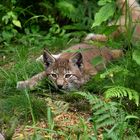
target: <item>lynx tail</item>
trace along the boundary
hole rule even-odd
[[[112,55],[113,59],[115,59],[123,56],[124,52],[123,54],[123,50],[115,49],[117,50],[111,50]]]

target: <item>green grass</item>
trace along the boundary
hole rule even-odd
[[[86,84],[81,88],[85,96],[80,95],[83,93],[63,93],[56,91],[54,91],[49,83],[46,79],[39,83],[39,85],[32,90],[20,90],[16,89],[16,85],[18,81],[25,80],[42,71],[43,71],[44,67],[42,64],[35,61],[38,56],[43,52],[43,42],[35,42],[35,39],[32,43],[28,42],[30,38],[23,36],[24,40],[20,41],[16,44],[11,42],[11,44],[2,48],[2,58],[0,70],[0,114],[2,114],[0,120],[0,131],[4,132],[7,138],[11,138],[16,128],[20,129],[23,125],[26,129],[30,129],[32,130],[26,138],[27,139],[31,138],[36,140],[41,139],[45,139],[45,136],[47,136],[49,140],[54,139],[55,136],[61,139],[62,138],[69,140],[76,139],[80,140],[81,139],[87,140],[90,139],[98,139],[102,134],[104,139],[112,138],[114,137],[119,138],[119,134],[122,137],[126,137],[125,132],[126,131],[131,137],[133,133],[136,138],[138,133],[139,135],[138,129],[139,130],[137,123],[137,116],[139,116],[140,112],[139,108],[137,108],[133,101],[129,101],[127,97],[125,99],[121,98],[114,98],[115,104],[120,104],[114,107],[114,103],[110,102],[106,105],[106,101],[113,99],[104,99],[103,94],[106,90],[113,86],[121,86],[128,87],[137,91],[140,91],[138,87],[139,83],[139,79],[137,78],[140,74],[139,73],[139,68],[135,62],[131,58],[126,56],[115,62],[110,63],[107,68],[108,69],[102,71],[94,77]],[[63,49],[64,49],[74,42],[78,42],[74,39],[70,42],[68,38],[64,39],[57,38],[51,45],[46,47],[53,52],[58,52]],[[79,123],[72,126],[64,127],[60,127],[55,120],[57,116],[66,114],[65,113],[69,116],[76,117]],[[134,116],[130,116],[130,120],[129,118],[126,122],[125,117],[129,114],[135,114]],[[44,129],[41,125],[37,125],[42,122],[47,125]],[[108,117],[108,112],[105,111],[106,107],[109,109],[109,116],[113,117],[113,119]],[[128,126],[134,129],[129,130],[125,127]],[[115,110],[118,110],[118,114],[113,114]],[[100,113],[104,114],[104,118],[100,117]],[[121,121],[118,116],[122,116]],[[87,121],[90,117],[91,122]],[[115,124],[115,120],[116,121],[120,122]],[[109,76],[113,73],[113,77]],[[97,98],[94,97],[93,94],[97,96]],[[128,109],[130,105],[132,109]],[[132,124],[131,120],[135,120]],[[90,91],[90,94],[85,94]],[[68,120],[65,118],[64,122]],[[121,133],[122,128],[124,131]],[[98,102],[95,104],[95,100]],[[73,121],[72,117],[70,121]],[[22,134],[21,130],[19,133]],[[29,43],[29,45],[25,44]],[[90,100],[93,98],[94,100]],[[127,98],[127,102],[125,101]],[[61,123],[64,121],[60,121]]]
[[[73,140],[96,140],[100,139],[107,140],[136,140],[140,139],[140,108],[139,104],[140,86],[140,49],[139,51],[140,42],[134,41],[132,37],[134,29],[129,26],[133,24],[131,13],[127,7],[126,10],[127,16],[125,17],[129,22],[125,24],[126,32],[121,34],[117,39],[108,38],[110,39],[106,43],[92,42],[92,44],[99,46],[108,46],[112,48],[121,48],[125,49],[125,53],[124,57],[110,63],[104,70],[100,72],[76,92],[67,92],[55,91],[49,81],[45,79],[38,84],[33,90],[19,90],[15,87],[18,81],[25,80],[42,71],[44,67],[41,63],[37,63],[35,60],[43,51],[45,47],[50,51],[56,54],[73,44],[81,42],[83,36],[85,36],[86,32],[102,33],[109,35],[116,30],[117,26],[107,27],[107,22],[113,20],[117,21],[120,15],[120,9],[117,9],[114,0],[108,1],[94,1],[94,5],[92,0],[84,1],[77,1],[73,0],[69,1],[43,1],[33,2],[24,1],[8,0],[0,2],[0,9],[1,13],[0,26],[1,33],[0,38],[0,133],[4,134],[6,140],[14,139],[15,140],[52,140],[56,139]],[[94,25],[101,25],[94,28],[90,28],[94,21]],[[105,16],[105,10],[111,10]]]
[[[51,111],[49,109],[47,101],[46,101],[48,97],[50,97],[55,100],[60,100],[61,102],[64,98],[61,97],[62,94],[60,94],[55,91],[55,93],[52,93],[51,87],[49,83],[48,84],[47,79],[43,81],[34,89],[30,91],[28,90],[20,90],[16,89],[16,85],[18,81],[25,80],[40,72],[44,70],[44,66],[42,64],[35,61],[38,56],[43,53],[43,47],[41,46],[32,46],[34,45],[26,46],[18,43],[16,44],[12,44],[2,49],[3,55],[1,63],[0,72],[0,111],[1,117],[0,126],[0,130],[4,131],[5,134],[7,138],[13,137],[12,136],[15,130],[15,128],[20,127],[19,125],[25,125],[25,126],[29,125],[34,128],[37,127],[36,124],[39,121],[43,121],[41,120],[47,121],[47,117],[48,119],[48,124],[50,124],[49,128],[48,129],[50,134],[54,131],[56,133],[53,129],[52,125],[51,120],[53,121],[50,115]],[[64,48],[66,48],[66,44],[65,39],[64,41],[57,45],[58,41],[56,41],[54,45],[55,46],[54,48],[48,47],[50,51],[54,52],[60,50],[60,46],[62,49],[62,43]],[[11,121],[14,116],[18,121],[18,122],[10,124]],[[36,130],[33,137],[42,137],[37,132]],[[10,130],[11,125],[15,125],[14,126],[11,131],[11,128]],[[45,131],[40,128],[39,127],[40,131]],[[59,104],[56,106],[60,106]],[[60,107],[61,109],[64,107]],[[62,133],[61,131],[58,133]],[[51,131],[52,128],[52,132]]]

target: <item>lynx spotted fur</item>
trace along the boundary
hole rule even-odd
[[[103,47],[105,48],[100,48],[86,44],[78,44],[71,47],[67,50],[60,54],[56,57],[49,52],[45,50],[43,55],[43,59],[45,66],[45,71],[40,73],[25,81],[21,81],[17,83],[17,88],[31,88],[37,85],[38,82],[44,78],[47,77],[53,82],[56,89],[61,89],[68,90],[77,89],[82,85],[88,81],[91,77],[92,76],[96,75],[98,71],[102,69],[107,62],[122,55],[122,51],[120,50],[110,50],[109,48]],[[103,63],[99,65],[95,66],[91,65],[91,61],[98,56],[101,56],[103,59]]]

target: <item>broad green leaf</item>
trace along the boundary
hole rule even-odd
[[[16,26],[21,28],[21,24],[19,20],[14,20],[16,19],[12,20],[13,24]]]
[[[12,11],[8,11],[10,12],[7,12],[7,15],[8,17],[16,20],[17,19],[17,15]]]
[[[95,19],[95,20],[92,26],[92,28],[96,26],[102,25],[100,24],[105,21],[107,21],[112,15],[113,17],[113,15],[115,11],[115,4],[113,3],[109,3],[100,8],[99,12],[97,14],[96,12]]]
[[[138,50],[134,50],[132,57],[133,57],[133,61],[134,59],[139,66],[140,64],[140,50],[136,49]]]
[[[109,2],[112,2],[112,0],[100,0],[99,2],[98,0],[98,5],[101,6],[102,6]]]
[[[4,23],[7,24],[8,24],[10,18],[6,15],[2,17],[2,21],[6,22]]]

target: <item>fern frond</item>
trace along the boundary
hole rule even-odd
[[[110,98],[115,97],[119,98],[128,97],[129,100],[134,100],[135,103],[138,107],[139,103],[139,93],[136,91],[132,89],[121,86],[116,86],[111,88],[110,88],[106,91],[105,92],[105,98],[109,99]]]
[[[97,96],[93,95],[89,94],[91,93],[80,92],[76,93],[82,95],[86,99],[88,100],[91,106],[93,113],[94,111],[93,116],[94,116],[93,121],[96,123],[97,129],[100,128],[101,128],[115,124],[116,119],[115,121],[114,117],[115,118],[114,116],[118,116],[115,114],[117,114],[116,105],[118,105],[112,102],[107,103],[104,101],[100,99]]]
[[[62,0],[64,1],[60,1],[56,3],[56,6],[63,16],[68,18],[72,20],[74,22],[80,21],[80,24],[89,25],[91,26],[92,21],[92,17],[94,17],[94,14],[93,14],[95,10],[94,5],[92,5],[93,3],[92,1],[88,1],[86,4],[83,2],[76,2],[73,0]]]
[[[101,115],[105,113],[107,110],[108,112],[108,108],[104,107],[106,106],[101,106],[103,107],[101,108],[94,113],[94,115]]]
[[[129,134],[133,136],[133,131],[128,129],[129,127],[129,126],[128,122],[126,118],[127,118],[127,114],[123,109],[121,105],[116,102],[111,102],[113,101],[107,102],[99,98],[95,95],[91,95],[90,93],[80,92],[78,92],[76,93],[82,96],[90,102],[91,108],[93,112],[93,118],[92,116],[94,130],[96,133],[99,132],[100,128],[103,130],[103,139],[110,139],[116,140],[121,139],[126,136]],[[129,115],[128,118],[130,117],[134,118],[138,119],[136,118],[138,117]],[[131,95],[133,99],[133,94],[131,94]],[[126,131],[128,132],[127,135],[126,135]],[[123,95],[122,93],[121,96]],[[126,95],[128,95],[127,93]]]
[[[59,1],[56,5],[57,7],[60,11],[63,16],[70,18],[71,18],[75,16],[71,16],[76,12],[76,9],[72,3],[67,1]]]
[[[102,128],[109,126],[111,126],[115,124],[116,123],[114,119],[112,118],[108,119],[110,118],[107,118],[101,122],[98,122],[97,129]],[[97,122],[97,121],[96,120],[96,122]]]
[[[95,121],[98,123],[102,122],[111,116],[108,114],[106,114],[104,115]]]
[[[47,101],[47,105],[51,108],[52,112],[56,115],[61,114],[63,112],[67,112],[67,111],[69,108],[69,103],[62,101],[54,101],[50,98],[47,98],[46,101]]]
[[[92,104],[96,104],[97,101],[98,103],[98,98],[97,97],[92,95],[88,92],[87,93],[85,92],[76,92],[76,94],[78,94],[82,96],[87,100],[88,100],[88,101],[92,106]]]

